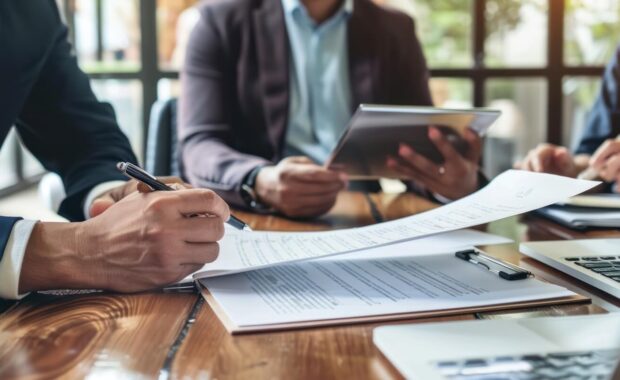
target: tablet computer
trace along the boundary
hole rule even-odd
[[[401,178],[401,174],[387,167],[386,163],[388,156],[397,156],[399,144],[405,143],[424,156],[437,163],[443,162],[443,157],[428,137],[429,125],[439,129],[461,154],[467,150],[467,142],[462,137],[467,128],[474,130],[478,135],[483,136],[500,115],[500,111],[488,109],[475,109],[455,110],[430,107],[373,105],[363,104],[358,108],[325,164],[328,168],[345,172],[353,179]]]

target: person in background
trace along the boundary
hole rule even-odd
[[[592,179],[599,178],[610,184],[620,183],[620,122],[620,45],[604,72],[600,93],[589,115],[586,127],[575,152],[571,153],[567,148],[550,144],[542,144],[528,153],[524,160],[515,164],[516,168],[525,170],[549,173],[572,177],[588,177]],[[605,188],[619,192],[618,186],[614,185]]]
[[[216,0],[199,5],[200,18],[190,37],[185,63],[181,73],[182,90],[178,125],[183,176],[194,186],[212,188],[231,204],[260,211],[275,211],[291,217],[313,217],[327,212],[334,204],[338,193],[349,185],[346,175],[322,167],[355,110],[360,103],[430,106],[429,74],[412,19],[402,13],[379,6],[368,0]],[[437,129],[430,128],[429,137],[446,158],[443,165],[434,164],[404,144],[386,164],[398,170],[418,187],[449,199],[456,199],[479,189],[478,163],[481,149],[480,139],[471,130],[465,137],[470,144],[470,150],[463,158]],[[362,185],[365,190],[379,190],[377,183]]]
[[[67,195],[60,208],[60,214],[77,223],[49,223],[26,220],[16,217],[0,216],[0,299],[17,299],[32,291],[54,289],[104,289],[123,292],[142,291],[178,281],[218,256],[217,242],[224,234],[223,222],[230,216],[227,204],[212,191],[204,189],[185,189],[173,192],[139,193],[135,181],[128,182],[115,168],[118,161],[136,162],[129,143],[118,127],[113,109],[109,105],[98,102],[91,89],[88,77],[79,69],[67,38],[67,29],[63,24],[54,0],[0,2],[0,47],[3,53],[0,66],[0,145],[14,125],[25,146],[39,159],[46,169],[58,173],[63,179]],[[190,218],[185,216],[210,213],[211,218]]]

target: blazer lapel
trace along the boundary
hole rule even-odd
[[[353,13],[349,21],[348,30],[349,65],[353,104],[352,108],[354,112],[360,104],[373,102],[375,89],[375,85],[373,75],[373,57],[374,43],[375,39],[371,32],[372,20],[368,20],[365,0],[355,0]]]
[[[275,151],[276,157],[281,155],[288,119],[289,95],[289,49],[282,5],[279,0],[263,0],[261,6],[255,10],[254,17],[255,32],[254,36],[256,44],[260,85],[262,90],[262,101],[266,119],[268,135]]]

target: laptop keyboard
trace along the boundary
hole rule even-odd
[[[620,357],[620,349],[616,350],[604,350],[588,352],[551,354],[545,355],[534,355],[498,357],[490,359],[473,359],[461,361],[446,361],[437,363],[436,367],[443,376],[450,380],[535,380],[552,379],[575,380],[609,380]]]
[[[609,278],[617,282],[620,282],[620,256],[601,256],[599,257],[568,257],[563,259],[566,261],[572,262],[576,265],[578,265],[588,269],[594,272]]]

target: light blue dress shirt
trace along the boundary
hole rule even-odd
[[[300,0],[282,0],[286,26],[290,43],[290,100],[285,152],[285,156],[302,155],[307,156],[320,164],[324,163],[337,143],[340,136],[346,127],[351,116],[351,94],[349,73],[347,25],[353,10],[353,0],[345,0],[342,6],[332,17],[318,25],[309,15]]]

